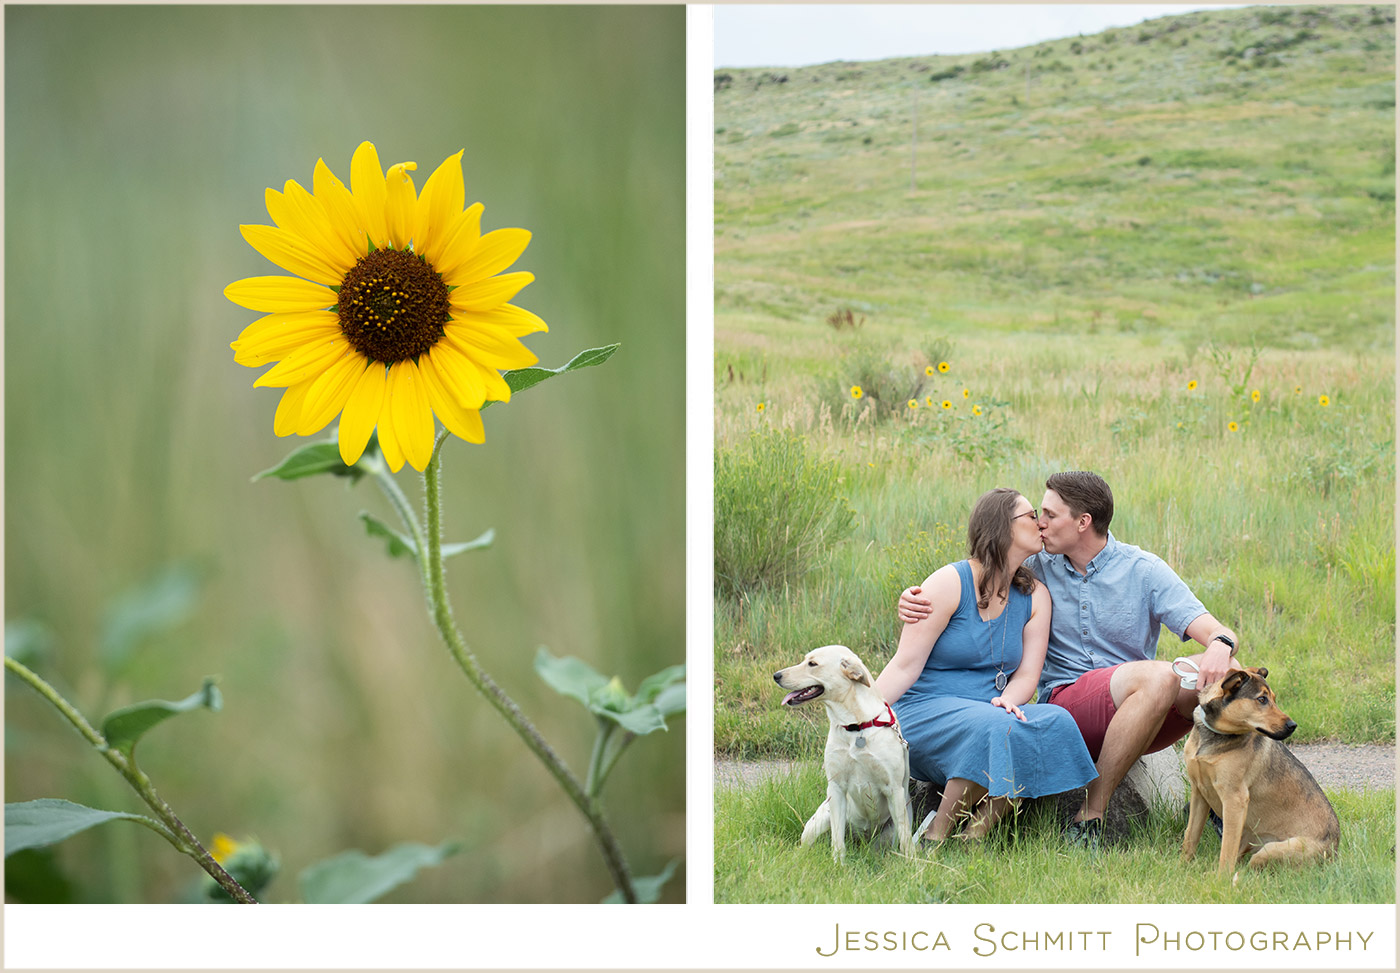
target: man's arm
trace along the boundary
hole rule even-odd
[[[1204,645],[1206,649],[1199,668],[1198,686],[1204,687],[1223,678],[1230,668],[1237,666],[1237,660],[1233,659],[1239,640],[1233,631],[1221,623],[1207,611],[1195,619],[1187,628],[1184,635]]]

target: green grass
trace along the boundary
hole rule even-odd
[[[728,69],[734,84],[716,93],[715,442],[724,451],[761,426],[791,430],[841,467],[841,484],[858,520],[849,541],[828,545],[799,583],[715,598],[716,749],[735,756],[809,754],[803,723],[779,711],[771,674],[821,643],[847,643],[877,672],[891,657],[900,627],[893,610],[900,589],[962,554],[966,518],[975,497],[994,486],[1013,486],[1038,503],[1050,472],[1092,468],[1115,489],[1114,536],[1163,556],[1216,615],[1238,631],[1244,660],[1265,666],[1301,741],[1393,742],[1395,727],[1394,201],[1379,189],[1394,185],[1393,17],[1362,7],[1202,11],[1088,37],[998,53],[1008,68],[972,71],[985,54],[787,69],[787,84],[757,83],[767,72]],[[946,338],[950,371],[926,379],[915,408],[848,395],[873,358],[906,384],[922,379],[929,346]],[[919,100],[918,185],[909,190],[910,108]],[[865,323],[835,330],[826,319],[846,308]],[[1183,645],[1164,630],[1158,655],[1181,655]],[[1267,45],[1277,64],[1233,53]]]
[[[810,848],[798,846],[803,823],[824,797],[825,783],[819,766],[814,762],[801,765],[789,775],[767,779],[750,788],[718,787],[715,797],[715,901],[729,903],[1083,903],[1175,902],[1220,903],[1386,903],[1394,901],[1394,792],[1333,792],[1329,794],[1342,825],[1342,841],[1336,859],[1314,867],[1263,871],[1239,870],[1238,882],[1215,876],[1220,840],[1208,829],[1192,863],[1178,861],[1184,825],[1180,809],[1154,808],[1123,844],[1093,855],[1062,846],[1058,821],[1046,810],[1010,817],[982,844],[949,842],[935,852],[921,848],[911,860],[872,843],[848,842],[847,863],[836,866],[826,837]]]

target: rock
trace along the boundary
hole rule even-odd
[[[1105,845],[1113,845],[1128,838],[1133,821],[1143,821],[1152,805],[1160,804],[1179,814],[1187,799],[1186,779],[1180,749],[1170,748],[1146,756],[1134,763],[1110,800],[1105,816]],[[1083,802],[1084,789],[1032,799],[1027,804],[1026,810],[1049,806],[1057,819],[1067,822]],[[914,807],[913,823],[916,828],[928,813],[936,809],[941,798],[941,789],[927,781],[911,780],[910,792]]]

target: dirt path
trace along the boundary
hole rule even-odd
[[[1396,752],[1394,745],[1297,744],[1290,747],[1322,786],[1327,789],[1374,790],[1395,788]],[[751,786],[766,777],[788,772],[795,762],[786,760],[741,761],[717,757],[714,763],[716,787]]]

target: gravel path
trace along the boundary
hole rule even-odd
[[[1297,744],[1289,748],[1304,764],[1325,789],[1372,790],[1395,788],[1396,752],[1394,745]],[[789,772],[795,762],[788,760],[739,761],[725,758],[716,758],[714,764],[716,787],[751,786],[763,778]]]

